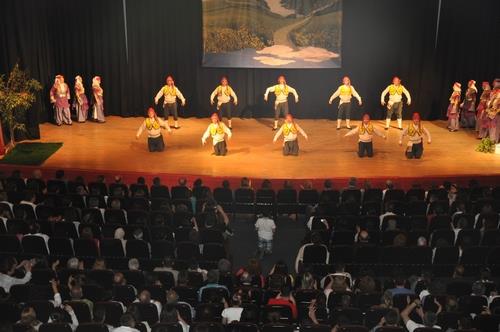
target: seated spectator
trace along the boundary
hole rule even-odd
[[[384,219],[389,216],[396,216],[395,209],[396,208],[394,203],[392,202],[387,202],[385,205],[385,210],[386,212],[380,215],[379,220],[380,218],[380,229],[382,229]]]
[[[392,293],[388,290],[386,290],[383,294],[380,301],[380,304],[372,306],[372,309],[392,309],[393,307],[393,298]]]
[[[374,327],[372,329],[370,332],[374,332],[378,330],[382,327],[398,327],[399,325],[399,316],[398,311],[394,309],[389,309],[380,320],[378,324]]]
[[[199,302],[203,302],[202,301],[203,292],[207,289],[214,288],[221,288],[225,290],[227,294],[228,295],[229,295],[229,291],[227,287],[224,285],[219,284],[219,271],[215,270],[209,270],[207,276],[207,284],[199,289],[198,294],[198,298]]]
[[[102,306],[97,306],[94,308],[93,315],[93,323],[100,324],[101,324],[107,327],[108,331],[108,332],[112,332],[115,328],[113,326],[106,323],[106,309]]]
[[[293,288],[294,286],[294,277],[289,273],[288,266],[284,261],[280,260],[273,267],[269,273],[267,280],[268,286],[269,288],[277,290],[277,289],[281,289],[286,286],[286,287]]]
[[[185,332],[189,332],[189,326],[184,320],[179,313],[175,306],[168,305],[163,308],[163,309],[160,316],[160,323],[177,323],[182,327],[182,331]]]
[[[261,189],[266,190],[271,190],[272,188],[272,182],[268,179],[266,179],[262,181],[261,185]]]
[[[227,306],[227,302],[225,302],[225,309],[223,310],[221,315],[223,324],[229,324],[235,322],[239,322],[241,318],[241,316],[243,309],[241,306],[241,296],[238,294],[234,294],[231,299],[230,302],[230,307]]]
[[[404,233],[400,233],[396,235],[393,240],[393,246],[398,247],[406,247],[407,245],[407,237]]]
[[[84,296],[82,286],[73,276],[70,276],[69,280],[68,281],[69,297],[72,302],[79,302],[83,303],[87,305],[89,309],[89,312],[92,314],[94,306],[93,302],[88,299],[84,298]]]
[[[154,271],[161,271],[173,273],[172,274],[175,284],[177,284],[177,283],[179,272],[178,270],[174,269],[174,265],[175,261],[172,257],[168,256],[169,257],[165,257],[162,261],[162,265],[154,268]]]
[[[147,321],[141,319],[141,314],[138,306],[137,306],[132,305],[127,308],[126,314],[130,314],[133,318],[135,323],[135,327],[136,329],[141,325],[145,328],[146,332],[151,332],[151,327]],[[143,330],[142,328],[141,331]],[[123,331],[126,332],[128,331]]]
[[[251,180],[249,178],[245,177],[243,177],[240,182],[240,188],[248,189],[252,189]]]
[[[353,283],[352,281],[352,277],[349,273],[345,271],[345,265],[340,263],[334,265],[334,273],[330,273],[323,278],[320,283],[321,287],[325,287],[330,281],[331,283],[330,279],[336,279],[334,283],[336,285],[342,285],[342,287],[346,287],[346,289],[350,289],[351,288]]]
[[[138,259],[136,258],[131,258],[128,262],[128,266],[129,270],[134,271],[140,271],[140,263]]]
[[[314,276],[309,272],[305,272],[302,276],[301,280],[301,284],[299,289],[306,290],[313,290],[317,289],[317,282]]]
[[[153,177],[153,183],[150,189],[151,193],[151,197],[158,198],[169,198],[169,194],[168,189],[166,186],[162,185],[161,180],[159,177],[155,177],[154,179]]]
[[[222,186],[222,188],[227,189],[231,189],[230,182],[227,180],[223,180],[221,184]]]
[[[30,307],[25,307],[21,312],[20,320],[16,323],[22,326],[28,330],[29,329],[33,329],[37,331],[42,323],[37,318],[34,308]]]
[[[136,321],[133,315],[129,313],[124,313],[120,318],[120,326],[114,329],[113,332],[138,332],[140,331],[135,328],[136,324]]]
[[[179,297],[175,290],[168,290],[166,293],[166,301],[167,305],[170,305],[174,306],[178,304],[183,305],[189,307],[191,313],[191,317],[195,317],[195,310],[192,306],[192,305],[187,302],[181,301],[179,301]]]
[[[32,236],[37,237],[39,237],[43,239],[45,243],[48,254],[49,252],[49,246],[48,241],[49,243],[49,237],[48,235],[41,232],[41,228],[39,224],[35,222],[29,225],[29,233],[23,236],[28,237]]]
[[[364,275],[358,279],[357,286],[355,290],[355,293],[368,294],[376,292],[376,285],[375,281],[372,277],[368,275]]]
[[[79,259],[75,257],[73,257],[67,260],[66,265],[67,269],[78,270],[83,270],[83,261],[79,261]]]
[[[73,331],[75,331],[79,323],[75,313],[72,307],[68,305],[63,305],[62,308],[56,308],[51,312],[49,316],[48,323],[52,323],[67,324],[70,326]]]
[[[146,304],[150,303],[154,304],[157,308],[158,312],[158,317],[160,316],[162,311],[162,307],[161,303],[151,298],[151,294],[148,290],[144,290],[140,292],[136,300],[134,300],[134,303],[139,303]]]
[[[113,276],[113,285],[116,286],[123,286],[127,285],[127,281],[123,273],[121,272],[115,272]]]
[[[105,258],[99,257],[97,258],[96,258],[92,267],[92,270],[107,270],[107,266]]]
[[[304,254],[305,249],[310,246],[319,246],[323,247],[326,254],[325,257],[325,264],[328,263],[329,259],[329,254],[328,247],[323,244],[321,234],[317,232],[313,232],[311,235],[311,242],[303,245],[299,250],[295,261],[295,270],[298,274],[301,266],[302,266]]]
[[[394,281],[395,287],[390,289],[389,290],[393,296],[401,294],[410,295],[414,295],[414,291],[410,289],[406,288],[406,279],[405,279],[401,277],[397,277]]]
[[[298,313],[296,303],[294,298],[290,290],[290,288],[285,286],[281,290],[275,298],[273,298],[269,299],[267,304],[270,305],[280,305],[287,306],[291,309],[293,319],[297,319]]]
[[[28,283],[31,279],[32,275],[31,271],[32,265],[30,261],[24,260],[18,264],[16,259],[12,257],[6,257],[1,260],[0,265],[0,287],[3,288],[6,293],[10,293],[10,288],[14,285],[24,284]],[[25,273],[23,278],[14,277],[16,270],[20,269],[24,269]]]
[[[36,196],[35,192],[31,191],[25,191],[25,195],[23,200],[21,200],[19,204],[23,204],[29,206],[31,206],[33,210],[34,215],[35,213],[37,205],[36,203],[35,205],[36,200]]]
[[[419,299],[415,299],[414,301],[410,302],[404,310],[400,314],[405,326],[409,332],[413,332],[419,328],[430,328],[441,329],[441,327],[436,325],[437,320],[437,316],[441,311],[441,306],[438,307],[437,313],[432,312],[428,311],[424,313]],[[422,320],[423,324],[417,323],[410,318],[410,314],[415,310]]]
[[[202,277],[203,275],[203,280],[206,281],[208,277],[208,271],[204,269],[200,268],[199,264],[196,260],[192,260],[187,270],[189,272],[194,272],[201,273]]]
[[[114,239],[120,240],[120,242],[121,242],[124,254],[126,255],[126,244],[127,240],[125,238],[125,230],[121,227],[119,227],[115,230],[114,235]]]
[[[250,258],[246,266],[239,269],[235,274],[239,281],[239,285],[244,286],[251,286],[261,288],[265,288],[265,279],[261,271],[260,261],[254,258]]]

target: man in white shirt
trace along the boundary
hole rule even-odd
[[[282,112],[285,117],[289,112],[288,100],[288,96],[291,92],[295,98],[295,102],[298,103],[299,99],[298,94],[295,89],[290,86],[286,84],[286,80],[284,75],[280,75],[278,78],[278,84],[267,88],[264,96],[264,100],[267,101],[268,99],[268,95],[270,92],[274,92],[276,97],[274,106],[275,112],[274,125],[273,130],[277,130],[279,118]]]
[[[241,318],[241,315],[243,311],[243,309],[241,306],[241,296],[235,293],[231,299],[231,307],[227,307],[223,310],[221,315],[223,324],[230,324],[234,322],[239,322]]]
[[[214,154],[217,156],[225,156],[227,153],[227,145],[225,139],[226,134],[229,140],[232,136],[231,130],[222,122],[220,121],[217,113],[213,113],[211,117],[212,122],[207,128],[202,137],[202,144],[205,145],[207,140],[211,135],[212,139],[214,148]]]
[[[273,237],[276,230],[276,226],[273,219],[270,218],[270,215],[266,210],[261,217],[257,219],[255,226],[258,234],[258,246],[261,257],[265,254],[272,254]]]
[[[406,327],[409,332],[413,332],[419,328],[430,328],[441,329],[441,327],[436,325],[437,319],[437,315],[441,312],[442,308],[439,304],[437,313],[429,311],[424,313],[422,308],[420,299],[416,298],[413,302],[409,303],[405,309],[400,314]],[[417,314],[421,317],[423,324],[417,323],[410,319],[410,315],[413,310],[416,310]]]
[[[32,275],[31,271],[32,265],[30,261],[25,260],[18,264],[15,258],[11,257],[6,257],[8,258],[4,258],[0,264],[0,287],[3,288],[6,293],[10,293],[10,288],[15,285],[25,284],[31,280]],[[25,273],[24,278],[17,278],[13,277],[15,271],[23,266]]]
[[[135,328],[136,324],[136,322],[132,314],[126,313],[120,317],[120,326],[114,329],[113,332],[139,332],[139,330]]]
[[[286,156],[290,155],[294,156],[298,156],[299,152],[298,137],[298,132],[308,141],[308,136],[300,126],[295,122],[293,117],[290,113],[285,116],[285,123],[281,127],[276,133],[273,140],[274,144],[283,133],[284,144],[283,142],[283,155]]]
[[[177,87],[175,86],[173,77],[169,75],[166,79],[166,84],[160,90],[155,97],[155,105],[157,105],[162,96],[164,98],[164,102],[163,106],[165,119],[168,126],[168,119],[169,115],[172,115],[174,119],[174,128],[179,130],[178,119],[178,111],[177,98],[181,100],[181,105],[185,106],[186,101],[183,95]]]
[[[138,139],[144,130],[147,130],[148,136],[148,147],[150,152],[161,152],[165,149],[165,145],[161,131],[163,129],[167,129],[168,132],[171,133],[171,129],[166,122],[157,117],[156,113],[153,108],[148,108],[148,116],[143,122],[139,128],[137,132],[136,137]]]
[[[333,100],[338,97],[340,98],[338,110],[337,123],[337,130],[341,129],[341,124],[342,118],[345,113],[346,123],[346,127],[351,130],[350,124],[351,104],[351,100],[353,96],[357,99],[360,106],[362,105],[362,100],[360,96],[352,85],[349,77],[345,76],[342,81],[343,83],[332,95],[329,100],[329,104],[332,104]]]

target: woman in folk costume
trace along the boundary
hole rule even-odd
[[[344,135],[346,137],[358,134],[359,137],[358,142],[358,155],[361,159],[366,156],[370,158],[373,157],[373,142],[372,144],[374,134],[383,138],[386,139],[386,136],[374,126],[371,122],[370,115],[366,113],[363,116],[361,124]]]
[[[399,77],[394,77],[391,84],[382,92],[381,97],[381,102],[382,106],[386,105],[385,97],[389,92],[389,99],[387,103],[387,113],[385,130],[388,130],[390,126],[392,115],[396,113],[398,125],[398,129],[402,130],[402,117],[403,103],[402,99],[403,93],[406,97],[408,107],[411,103],[411,98],[410,94],[402,84]]]
[[[50,100],[52,104],[54,104],[55,113],[54,115],[55,121],[58,126],[65,124],[71,125],[72,124],[69,101],[70,97],[70,90],[67,84],[66,84],[62,75],[57,75],[53,86],[50,91]]]
[[[169,75],[166,79],[166,84],[160,90],[155,97],[155,105],[157,105],[161,97],[165,98],[164,99],[163,107],[165,120],[168,122],[168,117],[173,115],[174,121],[174,128],[179,130],[178,119],[178,111],[177,98],[179,98],[183,107],[186,101],[183,95],[177,87],[175,86],[173,77]]]
[[[487,107],[485,111],[485,129],[486,129],[484,137],[489,137],[493,142],[498,143],[500,136],[500,117],[498,114],[500,110],[500,79],[496,79],[493,83],[493,89],[490,94],[489,100],[487,103]]]
[[[450,103],[447,109],[448,124],[448,128],[450,132],[458,131],[459,127],[459,106],[461,98],[461,83],[455,82],[453,86],[453,91],[449,99]]]
[[[346,123],[346,128],[351,129],[350,125],[351,105],[351,100],[353,96],[357,99],[360,106],[362,105],[362,100],[360,96],[352,85],[349,77],[345,76],[342,81],[343,83],[332,95],[329,100],[329,104],[332,104],[333,100],[338,97],[340,99],[338,108],[337,125],[337,130],[341,129],[341,124],[342,118],[345,113]]]
[[[219,118],[223,119],[222,118],[225,112],[228,119],[228,125],[229,129],[232,129],[232,116],[231,101],[231,97],[233,98],[233,102],[235,106],[238,104],[238,99],[233,89],[229,86],[227,77],[223,76],[221,79],[220,84],[212,93],[210,97],[210,102],[212,106],[214,103],[214,98],[217,97],[217,113],[219,114]]]
[[[104,109],[103,96],[103,90],[101,86],[101,76],[95,76],[92,81],[93,100],[93,104],[92,119],[97,122],[104,123],[105,121]]]
[[[74,89],[75,97],[73,102],[73,106],[76,111],[77,121],[81,123],[86,122],[88,115],[88,108],[89,108],[87,96],[85,94],[85,89],[83,83],[82,77],[78,75],[75,78],[75,82]]]
[[[274,144],[282,134],[284,139],[283,148],[283,155],[287,156],[289,155],[298,156],[299,152],[298,137],[299,132],[307,141],[308,137],[304,131],[294,120],[293,116],[289,113],[285,115],[285,122],[276,133],[273,140]]]
[[[399,145],[402,145],[402,141],[404,136],[408,136],[408,141],[406,150],[405,154],[408,159],[420,159],[423,153],[423,145],[424,135],[427,139],[428,144],[432,143],[431,142],[431,136],[428,130],[423,126],[421,122],[419,113],[414,113],[412,117],[412,122],[401,133],[399,141]]]
[[[476,104],[475,106],[478,91],[475,85],[477,81],[471,80],[468,83],[467,91],[466,89],[464,100],[461,105],[461,110],[460,125],[464,128],[475,128],[476,124]]]
[[[490,97],[491,89],[490,83],[486,81],[482,83],[482,93],[480,97],[478,105],[476,109],[476,130],[478,133],[478,138],[484,137],[485,129],[484,125],[486,125],[486,113],[485,111]]]
[[[147,131],[148,139],[148,148],[150,152],[160,152],[164,151],[165,145],[161,131],[161,129],[166,129],[171,134],[171,130],[167,123],[158,117],[154,109],[150,107],[147,112],[148,116],[143,122],[139,128],[137,132],[136,137],[138,139],[145,129]]]
[[[227,146],[225,138],[226,134],[229,140],[232,136],[231,130],[222,122],[221,122],[217,113],[213,113],[211,117],[212,122],[207,128],[202,137],[202,144],[205,145],[208,138],[212,137],[214,152],[215,156],[225,156],[227,153]]]
[[[264,96],[264,100],[267,101],[270,92],[274,92],[276,97],[274,106],[275,112],[274,123],[273,130],[277,130],[279,118],[282,112],[285,117],[289,113],[288,96],[291,92],[295,98],[295,102],[298,103],[299,97],[295,89],[290,86],[286,84],[285,76],[281,75],[278,78],[278,84],[267,88]]]

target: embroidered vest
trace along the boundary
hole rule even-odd
[[[172,96],[176,96],[176,87],[174,86],[165,85],[163,89],[163,93],[166,97],[168,95]]]
[[[282,94],[287,96],[289,94],[289,90],[287,85],[284,85],[284,88],[279,84],[275,86],[275,88],[274,92],[276,96],[280,96],[278,95]]]
[[[410,124],[407,131],[408,136],[412,136],[411,137],[418,135],[416,136],[422,136],[423,132],[423,126],[420,124],[419,124],[417,129],[416,130],[413,124]]]
[[[295,134],[297,134],[297,129],[295,125],[295,124],[292,123],[292,126],[290,127],[286,124],[283,125],[283,132],[284,136],[288,136],[290,133]]]
[[[215,136],[217,134],[223,134],[224,132],[224,131],[223,127],[219,124],[215,125],[216,124],[211,124],[210,130],[211,136]]]
[[[394,94],[401,95],[402,95],[403,91],[403,86],[401,85],[397,86],[393,84],[392,83],[389,87],[389,94],[392,95],[396,95]]]
[[[146,128],[149,130],[156,129],[156,130],[160,128],[160,124],[154,119],[148,118],[145,120],[146,124]]]
[[[351,86],[342,85],[340,89],[340,95],[345,96],[351,96],[352,94],[352,90]]]
[[[217,95],[220,96],[224,93],[227,96],[231,96],[232,92],[232,88],[228,85],[225,87],[224,87],[221,85],[219,85],[217,89]]]
[[[374,131],[374,127],[370,122],[366,128],[364,124],[359,125],[361,126],[360,127],[359,131],[360,135],[365,135],[363,134],[367,133],[371,135],[372,135]]]

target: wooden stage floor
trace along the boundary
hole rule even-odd
[[[358,177],[364,179],[410,178],[439,177],[463,178],[474,175],[500,177],[500,155],[474,152],[478,142],[473,131],[464,130],[454,133],[447,132],[444,121],[426,122],[425,126],[431,133],[433,141],[431,145],[425,144],[423,160],[405,160],[403,146],[397,145],[400,131],[395,128],[388,130],[388,140],[376,137],[374,141],[375,157],[370,158],[357,158],[357,136],[343,138],[348,129],[336,130],[332,120],[297,120],[309,136],[309,141],[299,137],[300,155],[296,157],[284,157],[281,152],[281,140],[274,145],[272,141],[275,132],[271,130],[272,119],[233,119],[233,137],[228,144],[229,154],[225,157],[213,156],[211,142],[201,146],[201,136],[209,123],[209,119],[180,119],[181,130],[173,130],[173,135],[163,134],[168,148],[162,153],[151,153],[147,152],[146,133],[136,141],[135,135],[142,118],[124,118],[110,116],[105,124],[89,123],[58,127],[51,124],[41,124],[41,142],[64,142],[63,147],[44,163],[42,168],[51,169],[60,168],[99,172],[105,171],[114,173],[141,172],[149,175],[162,174],[178,174],[217,177],[240,177],[280,179],[314,179]],[[383,121],[374,121],[382,129]]]

